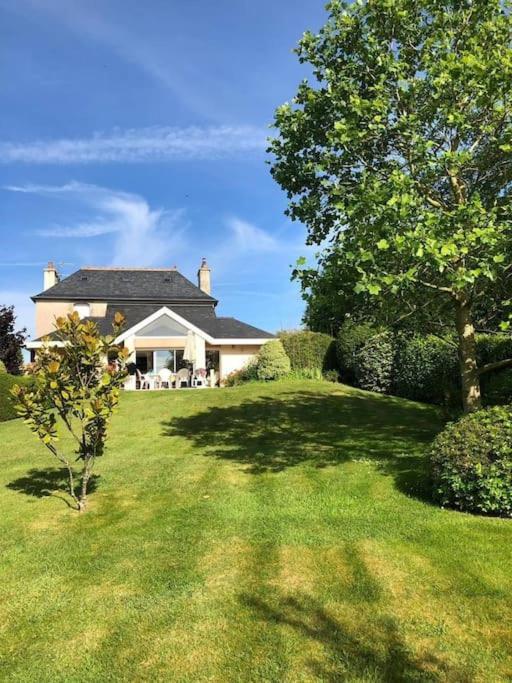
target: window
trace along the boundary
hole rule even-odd
[[[206,353],[206,370],[208,371],[213,370],[218,373],[220,364],[220,352],[217,350],[206,350],[205,355]]]
[[[81,304],[74,304],[73,308],[74,312],[78,313],[80,317],[80,319],[87,317],[90,315],[90,305],[86,303],[85,304],[79,303]]]
[[[175,353],[173,349],[169,350],[154,350],[154,369],[156,373],[165,368],[166,368],[174,372],[175,362]]]
[[[137,332],[136,336],[141,337],[168,337],[187,336],[187,329],[166,315],[160,317]]]

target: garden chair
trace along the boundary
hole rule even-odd
[[[194,372],[194,376],[192,380],[192,386],[197,387],[206,387],[206,369],[199,368]]]
[[[138,388],[141,390],[150,388],[150,384],[148,380],[145,375],[143,375],[137,368],[136,371],[136,389],[137,387],[137,382],[139,386]]]
[[[160,383],[160,387],[163,388],[165,387],[169,389],[172,385],[172,377],[173,373],[167,368],[164,368],[159,371]]]
[[[181,388],[184,382],[186,387],[190,386],[190,371],[186,368],[182,368],[177,372],[176,377],[176,388]]]

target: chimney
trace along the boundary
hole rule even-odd
[[[211,271],[209,267],[205,258],[203,257],[200,267],[198,271],[198,287],[204,292],[209,295],[211,294]]]
[[[44,273],[43,286],[43,291],[45,291],[59,282],[59,276],[55,266],[53,262],[49,261],[46,267],[43,272]]]

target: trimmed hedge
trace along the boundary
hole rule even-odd
[[[351,384],[355,384],[358,364],[357,354],[360,350],[377,331],[374,326],[367,323],[356,323],[348,319],[340,329],[336,341],[336,353],[338,365],[341,375],[342,381]]]
[[[436,404],[450,404],[456,397],[460,396],[460,383],[457,350],[449,338],[445,340],[433,335],[419,336],[410,337],[400,336],[396,339],[393,379],[393,393],[404,398]]]
[[[259,350],[257,358],[257,367],[256,371],[258,379],[263,380],[274,380],[279,379],[287,375],[290,371],[290,360],[285,351],[283,345],[280,340],[276,339],[265,343]]]
[[[441,505],[452,507],[464,511],[507,516],[512,516],[512,412],[510,406],[506,407],[497,406],[465,416],[457,422],[449,424],[442,433],[437,436],[433,443],[430,455],[430,459],[434,489],[434,496]]]
[[[279,338],[290,361],[292,371],[309,370],[318,370],[322,373],[337,368],[335,342],[334,338],[327,334],[308,331],[300,331],[284,331],[279,333]]]
[[[22,376],[16,376],[5,373],[0,373],[0,422],[10,420],[18,417],[13,404],[10,393],[11,387],[16,384],[30,385],[33,381],[32,377]]]
[[[383,332],[374,335],[363,345],[355,355],[356,366],[355,371],[357,386],[363,389],[380,393],[391,393],[393,382],[394,358],[395,354],[394,345],[394,339],[391,332]]]

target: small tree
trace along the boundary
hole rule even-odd
[[[20,374],[23,360],[22,351],[26,339],[25,328],[16,332],[15,325],[16,318],[13,306],[0,306],[0,360],[3,361],[7,371],[11,374]]]
[[[287,375],[291,370],[290,360],[285,351],[281,340],[273,340],[263,345],[259,351],[257,363],[257,375],[259,380],[272,380],[279,379]]]
[[[125,365],[128,351],[114,343],[124,321],[122,314],[116,313],[113,326],[114,336],[101,336],[95,323],[90,321],[82,322],[76,312],[56,321],[56,331],[51,340],[61,342],[58,348],[46,343],[37,355],[33,371],[35,382],[35,388],[15,385],[12,390],[18,414],[23,417],[30,428],[50,451],[67,469],[69,477],[68,492],[78,512],[85,510],[87,503],[87,491],[96,458],[104,454],[108,422],[118,402],[120,387],[126,375]],[[58,447],[59,429],[62,425],[70,432],[76,444],[76,461],[81,461],[80,471],[76,474],[69,456]]]
[[[491,292],[504,293],[509,288],[512,251],[512,1],[504,0],[335,0],[328,4],[329,20],[317,35],[305,33],[298,50],[300,61],[311,64],[316,85],[303,81],[292,103],[278,108],[275,119],[278,136],[271,143],[273,176],[288,194],[290,216],[308,226],[308,244],[331,244],[327,254],[342,278],[345,271],[358,273],[356,291],[389,309],[399,303],[407,314],[445,300],[457,332],[464,409],[469,412],[480,407],[480,376],[497,365],[477,366],[474,322],[478,310],[503,314],[504,300],[491,305]]]

